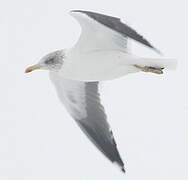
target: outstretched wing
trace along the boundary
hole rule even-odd
[[[118,18],[105,15],[87,11],[75,10],[70,12],[72,16],[76,18],[80,24],[82,28],[82,32],[80,38],[75,47],[79,49],[80,50],[89,50],[114,49],[124,51],[126,51],[127,43],[127,39],[129,38],[138,42],[154,50],[159,53],[161,52],[151,45],[149,41],[139,34],[133,29],[127,25],[121,22],[122,21]]]
[[[78,124],[83,131],[88,137],[97,147],[101,152],[113,162],[117,163],[121,168],[124,172],[124,164],[117,149],[117,148],[112,132],[108,123],[106,119],[107,119],[104,109],[100,101],[100,96],[98,90],[98,82],[84,82],[64,79],[57,74],[58,73],[51,72],[50,77],[56,88],[59,97],[62,102],[65,106],[68,111]]]

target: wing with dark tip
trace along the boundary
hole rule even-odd
[[[80,24],[82,28],[82,32],[81,37],[78,43],[82,48],[83,44],[83,40],[90,40],[99,44],[101,43],[102,48],[107,48],[111,45],[112,48],[117,47],[119,44],[119,49],[123,44],[123,39],[124,41],[124,46],[126,46],[126,39],[129,38],[138,42],[156,51],[156,52],[160,53],[151,43],[142,36],[135,31],[134,29],[123,23],[122,23],[120,19],[115,17],[105,15],[93,12],[78,10],[73,10],[72,12],[71,10],[71,15],[77,19]],[[104,40],[108,42],[106,44]],[[126,47],[122,47],[121,49],[125,48]]]
[[[98,82],[83,82],[63,79],[59,77],[57,73],[51,73],[51,77],[50,75],[52,81],[55,85],[58,95],[62,102],[65,106],[68,111],[83,131],[88,137],[96,146],[107,158],[113,162],[118,164],[123,172],[124,170],[124,164],[121,158],[119,153],[111,130],[109,125],[107,121],[107,117],[105,113],[104,108],[100,101],[100,97],[98,89]]]

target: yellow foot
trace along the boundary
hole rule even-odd
[[[158,74],[163,74],[163,69],[165,68],[158,68],[154,67],[146,66],[143,67],[138,65],[134,65],[135,67],[144,72],[150,72]]]

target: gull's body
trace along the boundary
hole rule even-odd
[[[141,71],[150,72],[161,74],[163,69],[174,69],[177,63],[173,60],[163,59],[142,58],[131,54],[128,48],[128,39],[134,40],[158,52],[148,41],[134,30],[125,24],[124,24],[117,18],[87,11],[72,11],[71,15],[77,19],[82,28],[82,32],[78,41],[73,48],[65,50],[61,50],[51,53],[46,56],[36,65],[28,68],[26,72],[41,68],[50,70],[50,78],[56,87],[58,95],[60,99],[70,114],[76,121],[83,131],[102,153],[113,162],[118,164],[124,172],[124,164],[117,149],[117,147],[112,132],[108,123],[106,114],[100,100],[100,96],[98,87],[99,81],[111,80],[125,75],[129,73],[133,73]]]
[[[64,63],[64,67],[66,67],[59,72],[62,76],[63,77],[68,79],[84,81],[99,81],[110,80],[121,77],[129,73],[136,72],[140,71],[130,63],[132,63],[132,56],[120,51],[114,50],[95,51],[87,53],[78,54],[74,52],[72,57],[72,51],[74,50],[69,50],[65,59]],[[136,57],[135,60],[136,62]]]
[[[89,52],[84,52],[80,53],[74,52],[74,49],[66,50],[65,49],[66,54],[64,60],[64,68],[62,68],[59,72],[62,76],[63,77],[67,79],[77,80],[89,82],[90,81],[102,81],[115,79],[123,76],[129,73],[133,73],[141,71],[139,69],[135,67],[135,65],[155,67],[161,68],[160,67],[172,68],[170,67],[174,66],[174,62],[166,59],[159,59],[143,58],[137,57],[126,52],[121,51],[117,50],[101,50],[103,51],[98,50]]]

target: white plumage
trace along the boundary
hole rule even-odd
[[[143,58],[135,56],[128,51],[128,40],[134,40],[158,52],[146,39],[130,27],[122,23],[119,18],[117,18],[87,11],[83,11],[77,10],[70,13],[80,24],[82,28],[82,32],[78,41],[73,48],[66,50],[60,50],[49,54],[43,58],[37,65],[29,67],[25,72],[30,72],[35,69],[46,69],[50,70],[50,78],[54,84],[61,102],[63,103],[70,114],[76,121],[82,130],[104,155],[113,162],[119,165],[123,172],[124,170],[124,164],[121,158],[112,132],[107,120],[103,105],[101,104],[98,86],[100,81],[111,80],[123,76],[127,74],[141,71],[150,72],[161,74],[163,69],[175,69],[176,65],[176,61],[171,59],[161,59]]]

